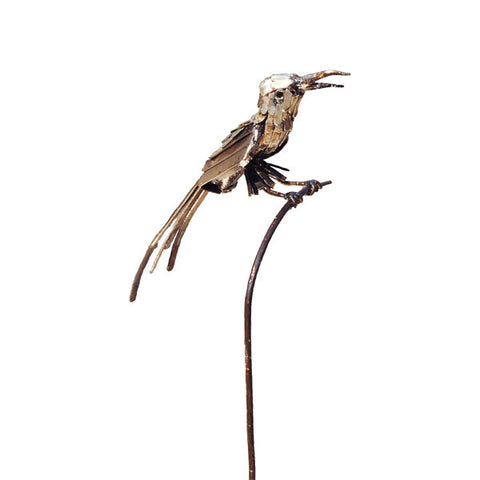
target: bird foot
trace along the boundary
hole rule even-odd
[[[322,189],[323,185],[322,183],[316,180],[307,180],[309,181],[305,181],[305,185],[308,189],[308,191],[306,194],[310,196]]]
[[[303,199],[302,195],[299,195],[298,192],[291,191],[284,194],[283,193],[283,198],[285,199],[292,204],[295,209],[298,204],[303,203]]]

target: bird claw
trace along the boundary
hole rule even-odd
[[[299,204],[303,202],[303,197],[296,192],[291,191],[293,192],[288,192],[284,194],[284,198],[289,202],[295,207]]]
[[[310,180],[305,182],[305,186],[307,186],[309,190],[308,191],[306,194],[309,196],[310,196],[317,192],[323,187],[322,183],[316,180]]]

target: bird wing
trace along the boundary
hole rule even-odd
[[[221,147],[212,154],[206,162],[202,170],[204,173],[200,178],[198,184],[201,186],[213,180],[220,180],[231,177],[233,175],[238,175],[242,173],[244,167],[249,163],[249,156],[252,152],[253,147],[255,147],[256,130],[256,126],[252,120],[250,120],[241,124],[228,135],[222,142]]]

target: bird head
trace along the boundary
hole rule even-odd
[[[261,96],[268,95],[271,93],[282,93],[288,88],[293,94],[302,94],[306,91],[329,87],[343,87],[343,85],[319,82],[319,80],[329,76],[336,75],[349,76],[349,73],[333,70],[326,70],[319,72],[300,76],[296,74],[274,74],[264,79],[259,86]]]
[[[259,84],[260,94],[258,104],[259,109],[258,116],[262,119],[268,114],[273,115],[281,110],[284,113],[290,113],[293,117],[297,114],[298,104],[306,91],[330,87],[343,87],[343,85],[320,82],[323,78],[334,75],[340,75],[347,76],[351,74],[334,70],[326,70],[319,72],[300,76],[296,74],[275,74],[268,77]]]

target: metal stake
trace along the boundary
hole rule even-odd
[[[247,426],[247,437],[249,468],[249,480],[256,480],[254,437],[253,392],[252,354],[251,331],[251,316],[253,292],[259,268],[264,256],[269,243],[276,229],[288,211],[300,203],[305,195],[311,195],[317,191],[312,189],[311,185],[307,185],[294,195],[287,196],[287,200],[270,225],[256,255],[248,281],[245,299],[244,320],[245,363],[246,394]],[[327,185],[331,184],[331,181],[319,182],[320,188]]]

